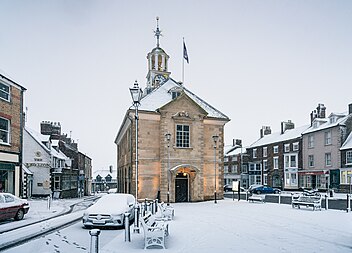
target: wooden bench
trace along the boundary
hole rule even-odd
[[[258,202],[265,203],[265,196],[257,195],[252,195],[248,197],[248,201],[251,202],[256,202],[254,201]]]
[[[141,223],[144,231],[144,235],[145,245],[144,249],[146,249],[152,246],[163,247],[161,248],[165,249],[165,236],[169,235],[168,227],[168,223],[165,221],[161,220],[157,220],[155,216],[150,213],[147,214],[141,218]]]
[[[322,198],[321,196],[312,196],[300,195],[297,197],[292,196],[292,200],[291,205],[292,203],[292,208],[296,207],[300,210],[300,206],[313,207],[313,211],[317,210],[317,209],[321,210],[321,206]]]

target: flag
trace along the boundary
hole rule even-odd
[[[183,44],[183,57],[187,62],[188,64],[189,62],[189,60],[187,50],[185,43],[184,41]]]

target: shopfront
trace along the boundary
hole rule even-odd
[[[15,194],[15,164],[11,163],[6,163],[0,162],[0,192],[6,192],[10,193]]]
[[[329,179],[330,175],[329,174],[329,170],[315,170],[313,171],[299,171],[299,187],[301,188],[316,189],[325,190],[329,188]]]

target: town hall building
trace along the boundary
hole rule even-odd
[[[208,200],[223,197],[223,184],[224,180],[223,169],[224,125],[231,120],[224,114],[193,93],[183,84],[172,79],[168,67],[169,56],[159,45],[160,31],[158,25],[155,34],[157,45],[147,56],[148,65],[147,82],[138,106],[137,145],[138,149],[137,168],[138,177],[136,177],[136,112],[135,107],[131,106],[126,113],[116,137],[115,142],[117,146],[117,166],[118,192],[135,194],[138,188],[137,199],[158,199],[165,202],[191,202]],[[136,178],[138,183],[136,188]]]

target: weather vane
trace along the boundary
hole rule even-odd
[[[157,23],[157,27],[155,31],[154,30],[155,36],[157,39],[157,46],[158,48],[160,44],[159,41],[161,35],[162,37],[161,30],[159,28],[159,17],[156,17]]]

